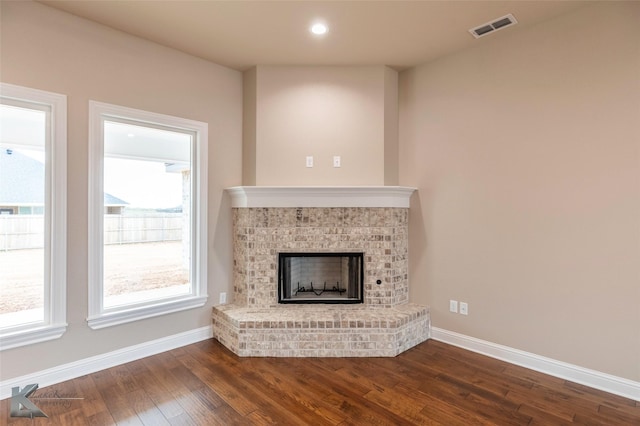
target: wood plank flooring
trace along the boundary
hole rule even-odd
[[[215,340],[208,340],[38,390],[29,398],[50,417],[30,419],[10,417],[9,399],[0,402],[0,424],[23,425],[264,425],[269,424],[292,425],[634,425],[640,425],[640,403],[473,353],[439,342],[430,340],[394,358],[238,358]]]

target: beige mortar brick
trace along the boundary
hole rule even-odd
[[[392,338],[392,334],[388,333],[390,334],[372,334],[368,337],[370,341],[381,342],[387,342],[391,340]]]
[[[334,349],[332,350],[341,349],[339,350],[349,349],[349,347],[348,343],[344,342],[325,342],[324,344],[324,348],[327,349]]]
[[[299,348],[304,349],[322,349],[324,344],[322,343],[324,342],[312,341],[305,341],[299,343]]]
[[[350,345],[351,349],[360,350],[371,350],[375,349],[376,342],[351,342]]]
[[[364,341],[370,341],[370,335],[367,333],[359,333],[357,334],[353,334],[350,340],[353,341],[361,342]]]

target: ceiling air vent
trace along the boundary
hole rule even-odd
[[[512,14],[509,14],[490,22],[471,29],[469,31],[475,38],[479,38],[493,32],[515,24],[518,22]]]

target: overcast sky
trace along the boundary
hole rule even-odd
[[[164,163],[150,161],[130,160],[115,158],[105,158],[105,192],[121,199],[129,203],[129,207],[152,208],[169,208],[182,206],[182,175],[178,173],[166,173]]]

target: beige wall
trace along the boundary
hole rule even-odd
[[[255,144],[251,144],[251,135],[245,138],[245,156],[255,156],[255,182],[244,182],[261,186],[330,185],[383,185],[385,181],[385,127],[391,124],[394,116],[397,124],[397,106],[390,100],[385,85],[394,78],[386,75],[398,73],[383,66],[345,67],[307,67],[259,66],[249,73],[256,73],[255,83],[252,75],[245,76],[245,90],[255,92],[255,99],[244,105],[251,110],[255,101]],[[314,156],[314,168],[307,168],[304,161],[307,156]],[[334,155],[341,156],[341,168],[334,168],[332,161]],[[384,110],[396,107],[394,112]],[[245,171],[245,177],[251,176]]]
[[[219,292],[232,290],[231,211],[228,200],[223,195],[223,188],[241,184],[242,77],[240,73],[124,34],[36,3],[26,2],[1,2],[1,78],[4,82],[66,94],[68,98],[68,247],[67,318],[70,327],[61,339],[0,352],[0,378],[4,380],[125,347],[210,325],[211,307],[218,299]],[[208,264],[209,300],[205,307],[100,330],[87,328],[87,254],[88,100],[94,100],[202,121],[209,124],[209,255]]]
[[[390,186],[398,185],[399,179],[399,155],[398,126],[399,121],[398,110],[398,73],[390,68],[385,68],[384,101],[384,138],[385,142],[384,147],[384,184]]]
[[[243,185],[256,186],[256,145],[257,139],[256,128],[257,106],[257,68],[255,67],[243,73],[243,170]]]
[[[637,381],[640,375],[640,3],[600,3],[511,35],[489,36],[478,41],[479,47],[400,73],[400,183],[420,188],[412,203],[411,217],[410,276],[413,301],[430,305],[434,326]],[[469,302],[469,316],[448,313],[449,298]]]

